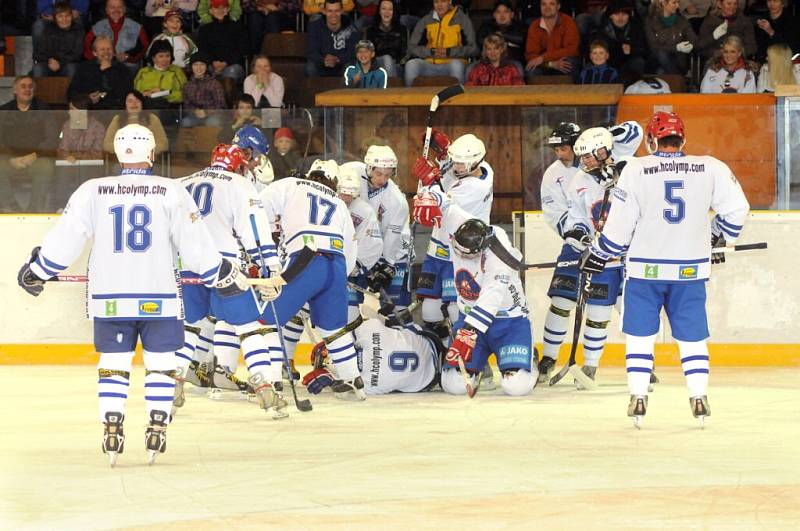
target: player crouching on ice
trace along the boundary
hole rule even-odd
[[[626,361],[630,398],[628,413],[638,429],[647,410],[648,386],[654,362],[654,346],[660,323],[659,316],[663,306],[678,346],[689,393],[692,413],[703,424],[710,411],[706,394],[709,370],[708,336],[705,283],[709,277],[712,264],[722,260],[711,252],[712,247],[723,247],[738,237],[749,210],[749,205],[738,182],[728,166],[714,157],[687,155],[683,152],[685,137],[683,121],[674,113],[658,112],[652,116],[646,131],[646,144],[650,155],[630,160],[622,171],[614,193],[613,202],[603,233],[582,256],[580,269],[591,274],[602,273],[607,262],[627,250],[622,328],[626,336]],[[710,223],[709,210],[717,214]]]
[[[220,296],[232,296],[250,288],[236,265],[221,256],[192,198],[178,181],[152,175],[155,142],[152,131],[136,123],[116,131],[113,148],[122,167],[120,176],[92,179],[82,184],[73,194],[55,226],[46,237],[41,248],[34,248],[29,262],[23,265],[18,276],[20,286],[35,297],[42,292],[45,282],[62,272],[81,255],[87,242],[92,241],[88,267],[87,316],[94,321],[94,345],[100,356],[98,367],[99,417],[104,426],[102,449],[113,467],[124,448],[123,424],[134,349],[140,338],[143,346],[145,400],[149,423],[144,437],[150,465],[166,448],[166,428],[169,422],[175,386],[176,352],[184,343],[183,309],[180,285],[176,281],[174,255],[179,252],[184,269],[195,271],[206,286],[215,287]]]
[[[443,370],[441,380],[443,390],[450,394],[467,394],[465,380],[456,368],[460,357],[472,379],[484,367],[490,354],[495,353],[502,376],[501,385],[506,394],[517,396],[530,394],[536,384],[538,373],[537,366],[538,360],[534,360],[528,308],[518,269],[522,255],[511,244],[504,230],[473,218],[457,205],[445,202],[441,205],[436,195],[424,192],[414,198],[414,220],[426,226],[443,226],[450,237],[456,291],[458,296],[459,318],[454,327],[455,337],[446,356],[448,367]]]

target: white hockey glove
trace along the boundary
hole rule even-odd
[[[728,31],[728,24],[727,20],[721,24],[714,29],[712,35],[714,40],[718,40],[724,36]]]
[[[565,233],[564,236],[565,243],[571,246],[576,252],[583,252],[593,241],[591,237],[582,229],[575,228]]]
[[[676,46],[676,50],[681,53],[689,54],[693,50],[693,46],[691,42],[687,41],[679,42]]]
[[[250,289],[246,275],[242,273],[238,266],[229,260],[223,258],[219,268],[217,279],[214,286],[221,297],[230,297],[238,295],[247,291]]]

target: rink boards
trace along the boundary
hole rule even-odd
[[[796,281],[797,265],[800,261],[800,212],[763,211],[752,213],[738,243],[767,241],[770,250],[729,254],[727,264],[715,267],[708,285],[708,306],[711,334],[710,347],[713,363],[718,366],[800,366],[800,285]],[[91,324],[85,317],[84,285],[49,283],[40,297],[34,299],[16,285],[17,272],[35,245],[39,245],[58,216],[52,215],[0,215],[0,230],[4,235],[4,252],[0,260],[0,295],[3,305],[0,327],[0,364],[79,364],[96,362],[96,355],[90,343],[92,335]],[[522,223],[516,215],[515,237],[523,237],[527,263],[554,261],[561,243],[536,212],[526,212]],[[526,274],[526,289],[532,310],[534,339],[541,341],[543,317],[549,303],[546,294],[552,271],[531,271]],[[609,326],[609,344],[603,357],[603,365],[624,365],[624,338],[618,329],[619,317],[615,311]],[[662,318],[657,363],[664,365],[677,364],[677,348],[670,338],[668,324]],[[66,273],[85,274],[87,252]],[[307,363],[309,345],[302,344],[296,357],[300,363]]]

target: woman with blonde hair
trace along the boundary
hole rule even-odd
[[[735,35],[729,35],[724,40],[720,50],[712,61],[702,81],[700,91],[705,94],[722,93],[756,93],[755,65],[744,58],[744,45],[742,39]]]
[[[800,84],[800,64],[793,64],[792,59],[792,49],[786,44],[781,43],[772,45],[767,48],[767,62],[761,67],[757,87],[757,92],[774,92],[777,85],[791,85]]]
[[[507,58],[507,42],[501,33],[491,33],[484,40],[481,60],[470,69],[465,86],[498,86],[523,85],[524,81],[520,68]]]

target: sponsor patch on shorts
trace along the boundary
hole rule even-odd
[[[159,300],[138,300],[139,316],[146,316],[161,315],[162,311],[162,302]]]
[[[698,271],[699,267],[695,264],[691,264],[687,265],[679,265],[679,279],[696,279],[698,276]]]

